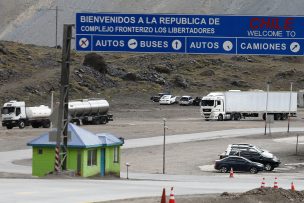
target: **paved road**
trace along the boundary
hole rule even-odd
[[[172,185],[175,189],[175,195],[196,194],[201,194],[222,193],[223,191],[232,192],[243,192],[260,186],[262,175],[250,175],[246,174],[236,175],[235,178],[229,178],[228,174],[213,176],[180,176],[141,174],[130,174],[130,177],[144,178],[145,180],[110,180],[66,179],[1,179],[0,184],[0,190],[1,202],[26,202],[39,203],[43,201],[45,203],[72,203],[91,202],[113,200],[138,197],[155,196],[161,196],[162,188],[166,186],[167,192]],[[278,177],[279,186],[288,189],[292,180],[294,181],[297,189],[303,189],[304,181],[300,179],[293,179],[286,177]],[[266,186],[273,186],[274,176],[266,176]],[[149,177],[150,181],[145,179]]]

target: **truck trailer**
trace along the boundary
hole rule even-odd
[[[228,91],[226,92],[212,92],[206,96],[202,98],[200,111],[202,116],[206,120],[237,120],[244,119],[247,117],[260,117],[266,120],[266,107],[267,109],[267,115],[273,115],[275,120],[284,120],[288,118],[289,112],[291,116],[296,116],[297,110],[297,93],[293,92],[292,93],[288,92],[281,91],[275,92],[253,91]]]
[[[17,101],[13,100],[4,104],[2,110],[1,109],[2,119],[2,126],[8,128],[6,129],[11,129],[14,127],[18,127],[22,129],[26,126],[27,126],[31,125],[33,128],[37,128],[41,127],[45,128],[49,128],[51,123],[50,118],[52,111],[48,106],[40,105],[41,106],[27,107],[26,106],[24,101]]]
[[[109,122],[109,121],[113,121],[113,115],[109,114],[108,115],[109,108],[109,104],[107,100],[103,99],[80,99],[82,100],[77,100],[69,101],[68,107],[69,109],[70,121],[79,125],[82,123],[84,125],[95,124],[105,124]]]

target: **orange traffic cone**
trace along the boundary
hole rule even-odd
[[[171,187],[171,191],[170,196],[169,203],[175,203],[175,200],[173,191],[173,187]]]
[[[163,188],[162,196],[161,199],[161,203],[166,203],[166,195],[165,188]]]
[[[261,187],[259,188],[265,188],[265,178],[263,178],[261,183]]]
[[[235,177],[234,176],[233,168],[231,168],[229,177],[231,178]]]
[[[275,177],[274,185],[273,188],[277,189],[278,187],[277,177]]]
[[[293,181],[291,184],[291,191],[295,191],[295,187]]]

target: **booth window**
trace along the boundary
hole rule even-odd
[[[118,147],[114,147],[114,163],[119,163],[119,148]]]
[[[95,150],[88,150],[88,154],[87,165],[90,166],[97,165],[97,149],[93,149]]]
[[[38,149],[38,153],[39,155],[43,154],[43,149]]]

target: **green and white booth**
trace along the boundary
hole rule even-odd
[[[121,152],[120,148],[124,143],[122,139],[120,139],[113,135],[108,133],[103,133],[95,134],[73,124],[69,124],[68,129],[69,135],[67,153],[67,170],[75,172],[75,174],[83,177],[87,177],[99,175],[104,176],[109,175],[120,176],[120,156]],[[27,145],[32,147],[32,175],[41,177],[51,173],[54,171],[55,155],[55,149],[56,143],[54,137],[56,130],[55,130],[50,133],[46,133],[31,141]]]

